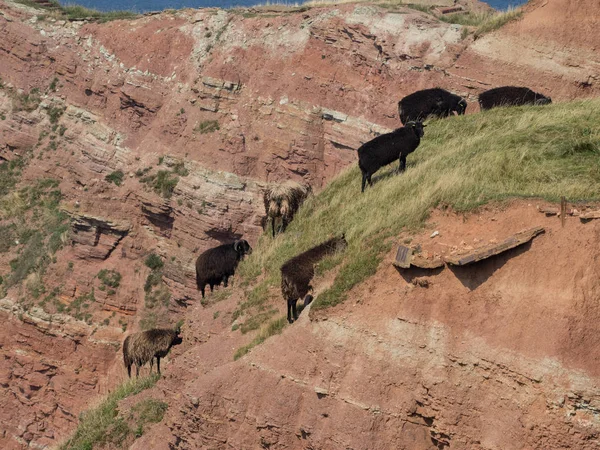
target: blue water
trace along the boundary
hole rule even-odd
[[[157,11],[170,8],[174,9],[187,8],[216,7],[226,8],[236,6],[252,6],[261,3],[265,3],[267,0],[60,0],[62,5],[77,4],[102,11],[119,10],[129,10],[141,13],[152,11]],[[486,0],[490,5],[497,9],[505,9],[512,6],[517,6],[526,2],[526,0]],[[291,1],[288,3],[295,3],[295,1]],[[301,0],[296,1],[301,4]],[[282,0],[281,3],[286,3]]]

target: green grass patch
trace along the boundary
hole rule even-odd
[[[243,335],[251,331],[259,329],[262,325],[264,323],[277,313],[277,310],[272,308],[270,310],[256,314],[248,318],[245,322],[240,325],[240,330]]]
[[[518,197],[537,197],[556,202],[564,195],[569,201],[599,200],[600,196],[600,101],[593,100],[536,107],[500,108],[483,113],[428,122],[420,147],[408,157],[408,166],[405,173],[395,176],[393,164],[382,169],[374,176],[375,185],[360,194],[361,175],[357,165],[353,165],[331,182],[322,193],[306,201],[286,231],[273,240],[267,232],[261,236],[252,254],[241,263],[237,272],[243,283],[254,285],[234,314],[234,320],[254,306],[258,314],[269,289],[281,286],[280,267],[288,259],[344,231],[349,244],[345,252],[322,262],[324,268],[340,267],[332,286],[314,300],[312,310],[323,309],[344,301],[349,290],[374,274],[385,253],[390,250],[394,237],[406,229],[419,230],[435,206],[447,205],[458,211],[468,211],[489,202]],[[255,284],[260,274],[263,280]]]
[[[152,270],[158,270],[163,268],[164,264],[161,257],[155,253],[151,253],[145,260],[144,264]]]
[[[159,378],[158,373],[146,378],[133,379],[120,386],[110,394],[96,407],[82,414],[77,428],[73,436],[60,446],[60,450],[84,450],[108,446],[115,446],[123,443],[129,434],[133,432],[137,434],[137,430],[130,430],[128,425],[124,418],[118,415],[117,409],[119,401],[153,387]],[[138,415],[138,427],[140,423],[143,431],[144,425],[160,417],[157,421],[161,421],[167,406],[161,402],[149,404],[146,400],[137,405],[137,410],[132,409],[132,413]]]
[[[200,123],[194,128],[194,131],[199,133],[201,134],[205,134],[212,133],[219,130],[220,128],[219,124],[217,120],[208,120]]]
[[[262,327],[257,335],[250,343],[245,346],[241,347],[237,349],[234,355],[234,361],[245,355],[253,348],[258,345],[262,344],[266,339],[276,334],[280,334],[287,323],[287,319],[284,317],[280,317],[280,318],[272,320],[266,325]]]
[[[122,183],[124,178],[124,172],[120,170],[116,170],[118,171],[114,171],[109,174],[105,176],[105,180],[109,182],[113,183],[118,186],[121,186]]]
[[[50,106],[47,108],[47,112],[49,120],[52,124],[57,124],[58,121],[65,111],[67,107],[59,106]]]
[[[103,269],[97,274],[97,278],[101,281],[103,286],[108,287],[115,289],[119,287],[122,276],[118,271],[111,269]]]
[[[148,175],[140,179],[141,182],[146,184],[158,194],[166,198],[170,198],[180,178],[168,170],[159,170],[156,174]]]

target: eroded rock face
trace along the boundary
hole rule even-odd
[[[2,309],[8,325],[0,333],[4,357],[0,403],[6,430],[0,441],[2,448],[49,445],[72,431],[78,415],[93,396],[122,381],[123,373],[113,348],[151,312],[168,326],[199,300],[194,283],[194,262],[201,250],[244,236],[252,245],[261,233],[262,190],[267,182],[291,179],[309,181],[317,191],[335,175],[356,161],[355,149],[374,136],[399,126],[396,101],[414,90],[439,85],[467,97],[471,114],[478,91],[500,84],[526,84],[558,101],[598,93],[599,86],[593,70],[599,62],[590,49],[594,43],[571,35],[566,40],[570,58],[554,58],[557,43],[542,26],[543,4],[533,1],[526,19],[476,41],[461,38],[462,27],[441,22],[412,9],[389,10],[362,4],[288,12],[275,9],[263,15],[252,11],[190,10],[104,24],[37,18],[39,11],[4,1],[0,7],[0,159],[8,161],[30,154],[30,161],[22,172],[22,187],[44,177],[60,180],[63,210],[70,214],[70,231],[44,276],[46,293],[58,288],[57,301],[65,309],[84,296],[89,299],[89,318],[59,326],[55,309],[39,320],[16,305]],[[169,305],[160,315],[146,307],[144,285],[150,272],[143,262],[150,253],[157,253],[165,263],[161,276],[170,294]],[[527,52],[495,53],[497,43],[512,42],[521,28],[537,38]],[[97,275],[102,269],[118,271],[122,276],[121,285],[113,289],[103,286]],[[28,291],[15,286],[6,298],[27,300]],[[569,10],[569,27],[591,15]],[[0,255],[1,266],[8,268],[18,249]],[[164,180],[178,179],[172,189],[155,183],[161,171]],[[430,443],[418,422],[414,442]],[[565,11],[565,1],[553,0],[547,5],[553,10]],[[533,58],[526,57],[539,46],[544,49]],[[56,342],[61,350],[51,357]],[[265,434],[265,445],[275,445]]]
[[[0,299],[0,318],[3,324],[0,340],[3,356],[0,365],[1,410],[2,432],[0,443],[1,448],[46,447],[54,444],[62,435],[62,431],[75,427],[82,407],[82,397],[91,398],[106,391],[105,376],[120,346],[120,330],[105,330],[103,340],[90,336],[90,328],[69,316],[47,314],[38,307],[26,311],[10,298]]]

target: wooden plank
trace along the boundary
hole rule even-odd
[[[395,260],[393,264],[394,266],[406,269],[410,268],[411,261],[412,257],[412,249],[406,246],[400,245],[397,252]]]
[[[596,211],[591,211],[584,213],[581,214],[580,217],[581,220],[585,220],[600,219],[600,210],[594,210]]]
[[[444,258],[445,262],[452,265],[459,266],[463,266],[486,259],[526,243],[533,239],[536,236],[545,231],[543,227],[536,227],[515,234],[506,239],[502,242],[498,244],[491,244],[476,249],[469,253],[455,256],[449,256]]]

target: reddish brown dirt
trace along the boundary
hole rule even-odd
[[[401,273],[391,265],[395,247],[376,275],[352,291],[349,300],[334,309],[321,312],[311,321],[306,313],[294,324],[234,364],[226,358],[214,367],[214,354],[233,354],[226,344],[214,347],[211,342],[193,345],[167,369],[170,376],[159,383],[158,391],[167,393],[170,406],[166,420],[141,439],[132,448],[261,448],[354,448],[457,449],[596,448],[600,422],[599,408],[600,344],[595,327],[600,311],[594,292],[599,289],[598,265],[600,221],[584,223],[570,216],[563,229],[558,218],[546,216],[537,211],[538,201],[520,201],[464,215],[435,210],[426,230],[413,239],[431,252],[450,252],[454,246],[481,245],[533,226],[543,226],[547,231],[526,245],[466,268],[428,272],[419,269]],[[415,278],[428,281],[428,288],[413,284]],[[186,333],[195,337],[199,330],[192,327]],[[441,233],[435,239],[429,238],[432,229]]]

